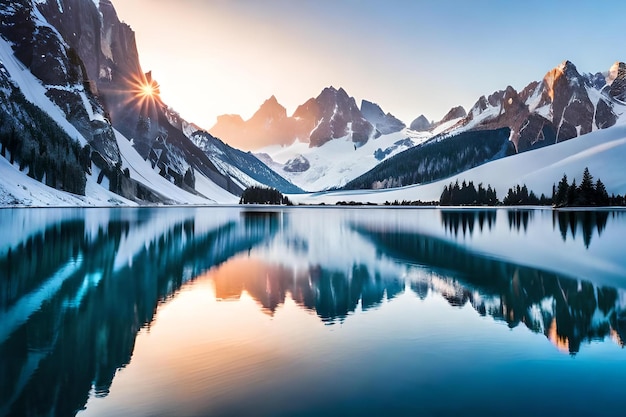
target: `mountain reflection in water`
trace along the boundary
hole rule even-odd
[[[623,346],[626,335],[626,295],[621,288],[605,286],[478,253],[458,244],[457,239],[490,232],[497,227],[497,210],[440,211],[440,235],[380,226],[375,220],[388,212],[348,211],[247,210],[229,209],[160,209],[80,211],[0,211],[0,226],[13,222],[32,225],[21,235],[11,235],[0,251],[0,416],[73,415],[84,407],[90,396],[107,396],[116,372],[130,363],[138,331],[152,324],[159,305],[175,297],[181,288],[210,270],[217,300],[239,300],[244,292],[254,299],[264,313],[274,315],[289,299],[327,324],[342,323],[352,314],[379,308],[408,291],[423,301],[430,294],[442,295],[453,308],[469,305],[479,314],[505,323],[511,328],[522,325],[533,332],[542,334],[561,350],[575,355],[585,343],[610,339]],[[579,213],[554,212],[552,226],[565,239],[582,240],[588,249],[595,231],[598,240],[614,215],[608,212]],[[508,227],[521,233],[533,222],[533,211],[508,211]],[[332,257],[314,257],[321,247],[346,248]],[[420,211],[405,214],[419,216]]]

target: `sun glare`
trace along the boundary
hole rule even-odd
[[[140,94],[145,97],[151,97],[155,94],[155,90],[153,86],[150,84],[145,84],[141,86],[140,90]]]

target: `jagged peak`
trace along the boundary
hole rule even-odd
[[[558,65],[560,66],[556,67],[562,71],[565,71],[570,68],[576,69],[575,65],[570,61],[569,60],[565,60],[560,64]]]
[[[609,84],[610,84],[617,78],[622,74],[626,74],[626,64],[623,62],[617,61],[610,67],[606,80],[608,85]]]
[[[565,60],[556,67],[546,73],[544,77],[544,82],[547,88],[548,94],[553,101],[554,97],[554,86],[557,80],[564,76],[572,85],[577,84],[581,87],[584,83],[584,82],[575,65],[569,60]]]
[[[274,94],[271,97],[264,101],[262,105],[261,104],[260,109],[265,109],[270,108],[277,109],[281,110],[281,111],[285,109],[278,101]]]
[[[278,104],[278,101],[276,97],[274,96],[276,95],[273,95],[264,102],[266,103],[274,103]]]
[[[383,113],[382,109],[378,104],[365,99],[362,99],[360,108],[362,112],[363,111],[369,109],[375,110],[381,112],[379,113]]]

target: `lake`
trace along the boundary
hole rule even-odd
[[[621,413],[626,371],[626,211],[553,211],[548,209],[298,208],[221,207],[217,208],[2,209],[0,217],[0,416],[363,416],[550,415],[589,416]]]

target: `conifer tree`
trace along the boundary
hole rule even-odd
[[[555,197],[553,199],[553,204],[557,207],[561,207],[567,205],[568,192],[569,186],[567,176],[568,175],[564,174],[560,182],[559,182]]]
[[[582,180],[580,185],[577,191],[578,191],[577,200],[578,198],[578,204],[582,206],[588,206],[595,205],[595,189],[592,176],[589,171],[587,167],[584,170]]]
[[[600,179],[598,179],[595,186],[595,200],[598,206],[608,206],[610,203],[608,193],[604,185]]]

